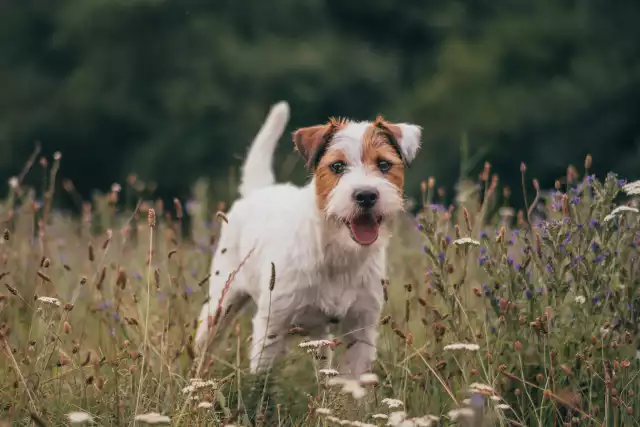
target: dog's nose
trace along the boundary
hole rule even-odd
[[[354,193],[354,198],[358,206],[365,209],[369,209],[373,207],[376,203],[378,199],[379,195],[377,191],[368,189],[366,190],[359,190]]]

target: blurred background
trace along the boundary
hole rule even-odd
[[[421,180],[434,175],[438,184],[451,190],[461,175],[475,178],[488,159],[503,183],[519,188],[521,160],[546,189],[572,164],[581,169],[587,152],[594,157],[593,169],[598,175],[611,171],[637,179],[640,161],[640,3],[636,0],[409,0],[209,0],[0,0],[0,174],[7,179],[19,173],[38,140],[47,157],[59,150],[63,156],[60,177],[70,179],[84,196],[96,189],[107,191],[113,182],[124,183],[130,172],[156,183],[160,197],[187,197],[196,179],[204,177],[220,183],[218,198],[233,198],[234,187],[228,184],[230,171],[237,167],[272,103],[284,99],[291,104],[292,118],[287,131],[323,122],[331,115],[371,120],[379,112],[392,121],[411,121],[424,127],[424,147],[409,175],[408,189],[416,194]],[[278,156],[280,178],[302,183],[306,172],[292,154],[289,132],[280,141]]]

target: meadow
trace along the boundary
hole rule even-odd
[[[637,356],[640,279],[638,260],[640,221],[635,200],[640,186],[614,174],[598,178],[589,174],[590,156],[580,169],[571,166],[551,191],[544,191],[522,163],[522,190],[503,189],[488,163],[477,179],[463,180],[453,198],[437,187],[436,179],[425,177],[416,215],[407,214],[394,221],[395,236],[390,247],[389,277],[383,284],[387,301],[380,323],[379,355],[373,373],[355,381],[342,381],[326,364],[321,349],[339,353],[344,349],[339,336],[330,342],[308,342],[303,330],[292,327],[290,351],[268,375],[253,376],[248,372],[249,312],[238,318],[218,348],[198,361],[193,346],[196,318],[206,298],[210,263],[225,205],[211,197],[206,180],[195,185],[192,199],[166,204],[149,198],[149,185],[135,176],[86,202],[75,192],[73,184],[57,177],[63,159],[58,155],[49,160],[32,157],[20,176],[9,179],[9,196],[1,203],[0,281],[0,426],[19,425],[51,426],[77,424],[120,426],[158,424],[189,426],[439,426],[458,425],[481,426],[631,426],[640,424],[640,361]],[[52,202],[61,196],[76,203],[75,215],[55,211]],[[27,186],[24,177],[43,176],[41,185]],[[511,200],[525,198],[525,209],[512,209]]]

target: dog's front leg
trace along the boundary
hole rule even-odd
[[[271,311],[259,309],[253,320],[253,333],[252,338],[250,367],[252,373],[262,372],[269,369],[276,358],[284,353],[285,345],[285,336],[289,318],[284,310],[279,311],[271,309]]]
[[[348,344],[339,368],[341,374],[358,377],[364,373],[371,371],[373,363],[376,357],[376,344],[378,332],[377,329],[381,308],[380,298],[375,295],[369,294],[365,294],[357,298],[353,306],[350,307],[342,323],[342,327],[344,335],[344,340]]]

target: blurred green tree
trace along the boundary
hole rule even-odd
[[[293,106],[291,128],[322,122],[330,115],[369,119],[379,112],[392,120],[413,121],[424,126],[424,149],[407,183],[413,188],[428,175],[435,175],[443,185],[452,186],[459,174],[461,135],[468,135],[472,154],[491,161],[506,183],[518,183],[519,161],[526,161],[544,185],[549,187],[569,162],[579,165],[588,151],[595,157],[595,171],[635,174],[640,157],[638,103],[640,92],[640,30],[635,21],[640,14],[640,3],[635,1],[573,0],[434,0],[429,2],[378,0],[239,1],[163,0],[4,0],[0,4],[0,170],[5,178],[17,173],[38,139],[49,154],[59,149],[64,155],[64,173],[85,195],[93,188],[105,188],[131,171],[156,181],[165,196],[184,196],[198,176],[225,178],[230,165],[237,165],[271,103],[284,98]],[[280,155],[291,151],[287,135],[280,147]],[[299,181],[305,172],[299,167],[294,178]]]

